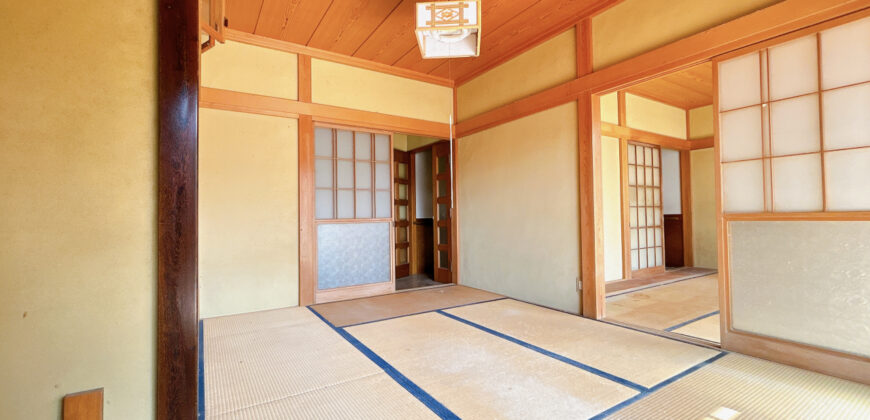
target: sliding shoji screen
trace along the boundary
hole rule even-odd
[[[315,132],[315,159],[316,219],[391,219],[392,198],[391,193],[392,180],[390,168],[391,152],[390,135],[322,127],[316,127]]]
[[[640,143],[629,143],[627,159],[628,171],[628,180],[630,248],[631,267],[633,271],[663,268],[663,221],[661,195],[661,163],[660,148]]]
[[[870,357],[870,287],[870,247],[866,241],[870,232],[870,113],[870,16],[861,19],[828,23],[767,42],[763,49],[716,60],[718,136],[720,167],[722,271],[726,305],[721,308],[728,326],[722,339],[730,348],[752,354],[767,339],[808,345],[815,351],[833,351],[836,357]],[[795,345],[788,352],[810,351]]]
[[[353,286],[380,284],[382,290],[384,285],[392,281],[392,174],[391,170],[392,148],[390,135],[363,131],[324,127],[316,127],[314,155],[315,167],[315,222],[317,226],[317,277],[318,291]],[[319,294],[317,300],[322,301]]]
[[[870,18],[857,21],[792,40],[718,63],[720,156],[722,165],[723,210],[727,213],[859,211],[870,209],[870,141]]]

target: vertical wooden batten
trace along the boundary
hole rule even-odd
[[[683,251],[684,265],[690,268],[694,266],[693,255],[693,228],[692,205],[693,207],[691,184],[691,150],[680,150],[681,211],[682,215],[683,235]],[[688,108],[685,112],[686,126],[686,137],[687,141],[692,141],[690,111]]]
[[[197,204],[198,102],[199,76],[199,6],[197,0],[159,0],[158,7],[158,233],[156,418],[162,420],[197,419],[198,361]]]
[[[630,215],[628,187],[628,138],[624,137],[619,137],[620,151],[620,182],[622,247],[623,256],[622,275],[622,279],[632,279],[632,273],[630,235]],[[626,112],[626,104],[625,91],[617,91],[618,125],[623,127],[627,127]]]
[[[299,226],[299,306],[305,306],[315,304],[316,280],[316,234],[315,230],[314,149],[314,127],[312,115],[300,115],[298,121],[298,156]],[[311,72],[311,56],[299,54],[297,58],[297,89],[299,102],[310,103],[312,99]]]

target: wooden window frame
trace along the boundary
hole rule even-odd
[[[626,166],[625,171],[626,177],[622,178],[623,195],[625,199],[623,203],[623,213],[627,222],[623,227],[623,236],[628,240],[623,242],[624,256],[629,259],[626,264],[629,270],[630,276],[624,278],[630,278],[663,273],[665,269],[664,258],[664,219],[662,189],[662,175],[661,146],[628,139],[626,143],[629,146],[635,145],[635,151],[639,147],[655,150],[658,154],[659,166],[654,166],[640,165],[629,163],[628,157],[620,164]],[[635,175],[635,187],[650,188],[657,189],[659,197],[659,206],[650,206],[646,201],[644,206],[636,205],[631,207],[631,199],[629,193],[632,186],[629,181],[629,166],[636,166],[636,171],[640,168],[649,168],[658,173],[659,186],[637,185],[637,171]],[[640,248],[640,236],[638,232],[638,249],[631,248],[631,230],[641,230],[640,226],[630,227],[630,213],[633,209],[647,209],[652,208],[655,213],[656,207],[659,211],[659,219],[655,225],[645,225],[642,229],[661,229],[661,245],[650,247],[648,241],[646,247]],[[650,266],[648,262],[644,268],[633,269],[631,263],[631,251],[638,250],[638,262],[640,257],[640,249],[645,249],[648,254],[651,249],[655,254],[656,248],[661,248],[662,258],[662,264]],[[626,151],[631,150],[628,146]]]

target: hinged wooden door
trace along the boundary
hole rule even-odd
[[[453,258],[451,248],[452,197],[450,144],[446,142],[439,142],[433,146],[433,190],[436,197],[433,201],[435,252],[435,280],[444,283],[452,283],[452,262]]]
[[[409,162],[409,153],[396,150],[394,152],[394,194],[395,192],[394,202],[395,210],[394,215],[395,237],[395,273],[396,278],[400,278],[410,275],[409,255],[410,251],[410,210],[409,191],[410,187]]]

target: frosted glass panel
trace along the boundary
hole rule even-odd
[[[636,162],[636,146],[632,145],[628,145],[628,154],[627,159],[629,164],[635,164]]]
[[[663,263],[663,256],[662,247],[657,247],[655,250],[655,265],[660,267]]]
[[[818,95],[814,94],[797,98],[771,103],[770,108],[771,142],[773,156],[777,156],[820,151],[820,132]]]
[[[371,163],[366,161],[356,161],[356,188],[371,188],[372,180]]]
[[[823,108],[825,149],[834,149],[864,146],[870,146],[870,83],[857,86],[839,89],[823,93]]]
[[[342,158],[349,159],[353,158],[353,133],[349,131],[345,130],[337,130],[337,157]]]
[[[389,282],[391,278],[391,257],[390,223],[345,223],[341,224],[320,224],[317,228],[317,281],[319,290],[373,283]]]
[[[719,84],[719,110],[727,110],[760,103],[760,73],[758,53],[754,52],[749,54],[726,61],[719,64],[718,80]]]
[[[403,179],[408,179],[408,165],[404,163],[398,163],[397,166],[397,174],[398,178]]]
[[[362,133],[358,132],[355,133],[356,145],[355,143],[356,151],[356,159],[368,160],[372,160],[371,145],[371,134],[367,133]]]
[[[317,189],[315,195],[315,214],[317,219],[328,219],[333,218],[333,190],[323,190]]]
[[[391,208],[392,206],[390,192],[388,191],[376,191],[375,195],[376,201],[376,218],[391,218]]]
[[[408,186],[404,184],[398,184],[396,185],[397,189],[397,193],[398,197],[397,198],[401,200],[407,200],[408,198]]]
[[[802,221],[781,222],[733,222],[729,224],[731,302],[733,329],[870,357],[870,312],[867,307],[870,300],[870,262],[867,241],[870,236],[870,222]]]
[[[720,146],[723,161],[730,161],[760,158],[762,154],[762,134],[761,105],[748,108],[722,113],[720,120]]]
[[[316,127],[315,130],[315,156],[331,157],[333,156],[332,149],[332,131],[331,129]]]
[[[344,161],[338,160],[337,163],[336,174],[337,172],[337,188],[354,188],[353,166],[353,162],[349,161]]]
[[[639,258],[638,265],[639,269],[643,269],[648,267],[648,259],[647,250],[645,249],[640,249],[639,252]]]
[[[631,257],[631,266],[632,270],[637,270],[639,269],[638,256],[638,251],[633,249],[630,253]]]
[[[333,188],[333,176],[332,165],[333,161],[330,159],[315,159],[315,186],[318,188]]]
[[[369,190],[357,190],[356,193],[356,218],[372,218],[372,192]]]
[[[865,18],[857,21],[821,32],[821,53],[822,81],[823,89],[827,89],[861,82],[870,81],[870,18]]]
[[[820,154],[811,154],[772,159],[774,211],[782,212],[805,211],[823,211],[822,195]]]
[[[632,229],[630,232],[630,248],[635,249],[639,248],[639,242],[637,230]]]
[[[761,160],[727,163],[722,164],[724,201],[723,206],[725,211],[733,213],[750,212],[760,212],[764,210],[763,172]]]
[[[351,190],[338,190],[336,194],[337,196],[337,211],[339,219],[347,219],[354,218],[354,192]]]
[[[825,176],[827,199],[827,206],[829,211],[865,211],[870,210],[870,149],[858,149],[825,153]]]
[[[817,43],[815,34],[801,38],[769,48],[770,90],[771,100],[775,100],[818,91],[818,76]]]
[[[375,167],[376,169],[375,184],[377,189],[389,189],[391,183],[390,178],[390,167],[388,163],[377,163]]]
[[[382,161],[389,161],[390,157],[390,140],[389,136],[381,134],[375,134],[375,160]]]

